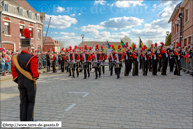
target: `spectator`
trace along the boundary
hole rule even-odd
[[[5,68],[5,58],[6,60],[5,55],[4,53],[0,55],[0,59],[2,68],[2,75],[6,75]]]
[[[10,59],[8,58],[10,58],[6,53],[4,57],[5,61],[5,69],[8,73],[9,67],[9,63]]]
[[[11,66],[11,62],[12,56],[11,51],[8,51],[7,57],[8,55],[9,59],[9,66],[10,66]],[[11,73],[11,67],[8,68],[10,69],[8,69],[9,73]]]

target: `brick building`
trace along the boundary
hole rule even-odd
[[[171,26],[172,38],[171,44],[175,47],[176,47],[176,42],[180,42],[182,47],[186,46],[190,46],[188,45],[193,44],[193,1],[191,0],[184,0],[176,6],[170,18],[168,23],[172,22]]]
[[[48,36],[46,40],[44,45],[43,43],[43,49],[44,51],[48,51],[49,47],[51,52],[52,51],[53,51],[54,48],[55,50],[55,52],[60,52],[60,45],[58,41],[56,41],[50,37],[49,38]],[[45,38],[45,37],[43,37],[43,42]]]
[[[45,13],[42,13],[38,12],[32,7],[28,4],[26,0],[4,0],[1,2],[2,6],[1,25],[2,29],[1,27],[2,34],[1,32],[2,40],[2,47],[3,47],[7,50],[16,51],[20,51],[20,38],[24,38],[23,33],[23,29],[28,28],[31,32],[31,38],[32,50],[42,50],[43,46],[43,22],[45,19]]]
[[[84,45],[87,45],[88,49],[89,47],[93,47],[97,45],[98,43],[98,46],[100,49],[102,45],[104,48],[108,48],[108,44],[107,41],[102,42],[104,41],[84,41],[82,42],[77,46],[80,47],[84,47]],[[110,45],[120,45],[120,42],[109,42]]]

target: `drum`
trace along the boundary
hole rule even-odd
[[[108,66],[109,64],[109,62],[101,62],[101,66]]]
[[[71,61],[69,68],[70,66],[70,69],[74,69],[76,65],[76,63],[72,63]]]
[[[85,63],[82,63],[82,67],[83,69],[87,69],[88,62],[87,64],[87,62],[83,62]]]
[[[68,67],[68,63],[67,62],[63,62],[65,63],[65,67]]]
[[[109,66],[112,67],[113,67],[114,62],[113,64],[113,62],[109,62]]]
[[[121,68],[121,64],[123,63],[115,63],[115,68]]]
[[[93,66],[92,64],[93,68],[101,67],[100,66],[100,62],[93,62]]]

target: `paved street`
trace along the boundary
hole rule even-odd
[[[90,78],[85,80],[83,78],[83,73],[80,73],[79,78],[69,78],[67,73],[47,73],[41,74],[40,78],[37,82],[37,88],[35,112],[35,120],[42,121],[62,121],[62,126],[70,128],[107,128],[105,127],[114,128],[181,128],[192,128],[192,111],[193,113],[192,104],[192,75],[181,73],[182,76],[174,76],[172,72],[165,76],[161,76],[159,72],[157,76],[152,76],[150,72],[147,76],[143,76],[140,69],[139,76],[135,77],[131,76],[127,77],[123,76],[123,68],[119,81],[114,74],[111,78],[109,75],[108,67],[106,67],[106,73],[99,80],[95,80],[94,72],[92,73]],[[1,82],[1,121],[19,121],[19,92],[16,84],[10,80]]]

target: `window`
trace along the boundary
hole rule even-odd
[[[37,17],[37,21],[40,21],[40,17],[38,13]]]
[[[32,12],[29,12],[29,18],[32,19]]]
[[[189,37],[188,40],[188,45],[191,44],[191,37]]]
[[[37,39],[41,39],[41,30],[38,29],[37,32]]]
[[[29,31],[31,32],[30,35],[32,39],[33,37],[33,28],[29,28]]]
[[[189,9],[186,9],[185,14],[185,22],[189,21]]]
[[[24,36],[23,33],[24,26],[20,25],[20,36]]]
[[[22,17],[23,15],[23,9],[21,7],[19,10],[19,13]]]
[[[4,4],[4,10],[7,11],[8,11],[8,4]]]
[[[4,33],[5,34],[9,35],[10,33],[10,26],[8,22],[4,22],[4,30],[5,28]]]

